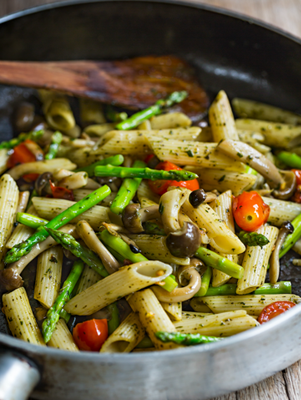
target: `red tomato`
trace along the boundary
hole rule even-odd
[[[39,174],[31,173],[29,174],[23,175],[23,179],[28,182],[32,182],[36,180],[39,176]]]
[[[272,303],[264,308],[259,316],[258,321],[261,324],[265,323],[288,310],[296,305],[295,303],[288,301],[277,301],[273,303]]]
[[[270,207],[264,203],[260,195],[254,191],[249,192],[244,192],[238,196],[233,198],[233,213],[235,221],[240,228],[244,230],[249,232],[254,231],[261,227],[268,219],[270,211]]]
[[[28,163],[31,162],[35,162],[36,158],[34,154],[30,151],[24,143],[21,143],[13,149],[14,152],[12,153],[7,162],[7,168],[11,168],[18,164]]]
[[[149,180],[148,182],[149,186],[153,192],[159,195],[162,195],[167,192],[168,187],[171,186],[177,186],[186,188],[192,191],[199,189],[199,184],[196,178],[195,180],[185,181],[180,181],[180,182],[172,180],[159,180],[153,181]],[[163,170],[167,171],[174,170],[181,170],[183,169],[179,167],[172,163],[168,161],[163,161],[165,162],[160,162],[156,167],[157,170]]]
[[[296,177],[296,183],[297,185],[301,185],[301,170],[293,169],[292,170],[294,173]]]
[[[73,337],[76,344],[80,350],[89,351],[100,351],[103,344],[106,340],[108,336],[108,325],[106,319],[92,319],[76,325],[73,330]]]
[[[294,169],[291,171],[293,171],[296,177],[296,183],[297,185],[296,190],[291,200],[297,203],[301,203],[301,170],[298,170]]]
[[[56,198],[69,200],[74,201],[74,198],[73,191],[69,189],[61,187],[57,187],[50,181],[49,181],[52,193],[53,198]]]

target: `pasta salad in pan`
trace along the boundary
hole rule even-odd
[[[79,99],[80,113],[80,127],[67,97],[61,94],[40,90],[39,95],[44,115],[37,115],[34,105],[26,101],[20,104],[15,115],[15,126],[19,136],[0,144],[0,280],[3,310],[11,335],[29,343],[72,351],[128,352],[175,349],[184,346],[215,342],[263,324],[300,302],[300,297],[292,293],[291,281],[280,281],[280,260],[291,248],[301,255],[301,117],[290,112],[244,99],[233,99],[232,106],[236,115],[235,119],[226,93],[221,89],[208,109],[208,119],[196,124],[184,113],[169,108],[180,103],[187,97],[186,91],[178,91],[158,100],[153,106],[128,116],[129,111],[112,106],[103,106],[91,100]],[[25,268],[34,268],[34,289],[32,293],[22,275]],[[32,297],[38,306],[32,307]],[[298,266],[301,261],[292,261]]]

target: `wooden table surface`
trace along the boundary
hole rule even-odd
[[[207,4],[235,11],[262,20],[278,27],[296,36],[301,37],[301,0],[193,0],[193,1]],[[259,383],[251,386],[243,390],[211,400],[301,400],[301,360],[290,367]],[[31,7],[43,4],[62,2],[64,0],[0,0],[0,16],[1,16]]]

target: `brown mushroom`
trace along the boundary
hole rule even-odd
[[[26,132],[30,130],[34,120],[35,112],[34,105],[31,103],[25,101],[21,103],[20,103],[16,110],[14,118],[14,125],[17,131],[20,132]]]
[[[176,288],[171,292],[167,291],[161,287],[157,286],[153,286],[152,289],[156,295],[159,301],[173,303],[178,302],[182,302],[190,299],[197,293],[201,286],[201,277],[197,270],[196,270],[194,266],[188,265],[190,266],[185,266],[180,268],[180,275],[184,277],[188,280],[188,284],[184,287]]]
[[[152,219],[160,218],[159,207],[158,205],[154,205],[141,209],[139,204],[129,204],[124,210],[122,214],[122,221],[124,226],[129,232],[134,233],[140,233],[144,231],[142,223]]]
[[[270,266],[269,273],[270,281],[273,285],[274,284],[278,281],[280,269],[279,254],[282,246],[288,234],[290,234],[294,232],[294,228],[292,224],[288,221],[287,221],[282,224],[282,225],[280,229],[273,253],[272,254],[270,260]]]
[[[285,183],[284,187],[279,190],[275,189],[272,194],[278,199],[282,200],[286,200],[293,196],[294,193],[296,188],[296,177],[293,171],[289,170],[285,171],[280,171]]]
[[[35,189],[39,196],[42,196],[42,194],[52,194],[52,193],[49,181],[50,180],[52,179],[52,173],[48,172],[45,172],[38,177],[35,183]]]
[[[212,192],[207,192],[207,193],[202,189],[198,189],[193,191],[192,191],[189,196],[189,201],[191,205],[195,208],[204,203],[209,203],[217,199],[217,194]]]
[[[184,222],[183,227],[179,230],[175,232],[170,232],[166,239],[166,244],[171,254],[177,257],[192,257],[200,246],[201,237],[199,229],[192,223],[188,222]]]
[[[23,286],[23,280],[20,275],[26,266],[36,257],[44,251],[58,244],[56,242],[52,237],[48,237],[47,239],[40,243],[36,244],[28,254],[20,258],[17,262],[10,264],[8,268],[0,271],[0,288],[4,288],[7,292],[18,288]],[[75,237],[77,237],[76,231],[74,225],[68,224],[58,230],[70,234]]]

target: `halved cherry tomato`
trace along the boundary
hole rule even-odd
[[[291,199],[293,201],[297,203],[301,203],[301,170],[298,170],[294,169],[291,171],[293,171],[296,177],[296,183],[297,185],[296,190],[294,194]]]
[[[53,198],[57,198],[62,199],[74,201],[74,198],[73,191],[69,189],[61,187],[57,187],[49,180],[50,185]]]
[[[254,191],[249,192],[244,192],[238,196],[233,198],[233,213],[235,221],[240,228],[246,231],[250,232],[256,230],[264,224],[268,219],[270,211],[270,207],[266,204],[264,202],[259,194]]]
[[[36,158],[34,154],[30,151],[24,143],[20,143],[19,145],[15,147],[7,162],[7,168],[11,168],[18,164],[28,163],[31,162],[35,162]]]
[[[73,337],[76,344],[80,350],[89,351],[99,351],[104,343],[108,336],[108,325],[106,319],[92,319],[76,325],[73,330]]]
[[[288,301],[277,301],[273,303],[272,303],[264,308],[259,316],[258,321],[261,324],[265,323],[288,310],[296,305],[295,303]]]
[[[149,180],[148,182],[149,186],[153,192],[159,195],[162,195],[167,192],[168,187],[170,186],[174,186],[183,187],[188,189],[192,191],[199,189],[199,184],[196,178],[195,180],[185,181],[180,181],[180,182],[172,180],[159,180],[153,181]],[[161,162],[157,165],[155,169],[160,170],[170,171],[171,170],[181,170],[183,169],[179,167],[172,163],[168,161],[163,161],[165,162]]]
[[[27,174],[23,175],[23,179],[27,182],[34,182],[39,176],[39,174],[33,173],[29,173],[31,174]]]

